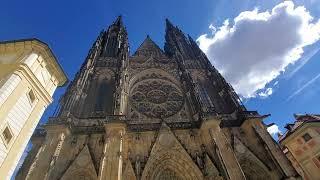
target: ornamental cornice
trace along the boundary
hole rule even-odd
[[[33,39],[25,39],[9,41],[4,41],[0,42],[0,54],[3,53],[18,52],[23,51],[34,52],[40,54],[46,62],[48,67],[52,72],[54,76],[58,79],[58,86],[62,86],[66,84],[68,80],[67,77],[52,51],[47,44],[35,38],[31,38]]]

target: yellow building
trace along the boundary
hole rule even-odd
[[[1,179],[9,179],[11,176],[30,138],[44,111],[53,100],[52,96],[56,88],[65,84],[67,80],[67,78],[48,45],[36,39],[21,40],[0,42],[0,171]]]
[[[282,146],[284,152],[295,168],[302,177],[307,180],[313,180],[320,179],[320,115],[308,114],[304,115],[295,115],[296,121],[292,124],[287,124],[286,127],[287,131],[284,135],[280,136],[279,141]]]

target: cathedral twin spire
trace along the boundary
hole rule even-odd
[[[175,27],[167,18],[166,20],[166,31],[165,38],[166,40],[164,48],[167,55],[171,57],[172,56],[176,55],[176,53],[178,53],[185,59],[196,59],[198,53],[195,53],[201,51],[199,47],[197,46],[195,42],[190,36],[186,37],[184,33],[177,27]]]
[[[246,112],[245,108],[240,107],[236,94],[224,79],[212,65],[194,41],[168,20],[166,22],[165,46],[163,51],[147,36],[134,55],[129,57],[127,34],[120,16],[107,30],[102,31],[92,46],[85,61],[69,86],[61,102],[61,109],[57,117],[50,118],[45,127],[45,131],[36,134],[32,140],[33,146],[20,172],[20,179],[159,179],[273,179],[294,179],[294,170],[281,154],[281,150],[275,145],[262,122],[263,117],[254,112]]]
[[[119,95],[125,86],[122,79],[127,76],[125,72],[129,64],[129,49],[127,33],[120,15],[107,30],[102,32],[92,47],[86,60],[81,69],[77,74],[74,80],[68,88],[67,92],[62,99],[61,106],[66,115],[70,114],[76,114],[79,110],[84,112],[87,111],[87,116],[97,108],[91,107],[86,107],[90,104],[97,104],[97,102],[93,102],[86,100],[96,89],[92,89],[94,77],[92,73],[94,69],[104,68],[112,71],[114,79],[104,77],[101,81],[112,81],[112,85],[107,86],[100,91],[105,93],[107,88],[112,87],[110,90],[111,95],[107,97],[112,97],[112,114],[117,114],[115,110],[119,109]],[[190,36],[186,36],[179,28],[175,26],[166,18],[166,27],[164,51],[152,41],[149,35],[132,56],[145,56],[162,57],[166,56],[177,61],[179,69],[182,73],[181,79],[185,80],[189,87],[189,91],[198,96],[199,93],[195,86],[197,79],[191,76],[191,71],[196,69],[210,73],[209,79],[213,79],[214,88],[220,95],[213,98],[218,102],[224,101],[231,98],[229,94],[234,94],[231,99],[237,99],[236,95],[223,78],[214,68],[195,42]],[[219,103],[215,106],[225,106]],[[219,96],[221,96],[222,100],[218,100]],[[234,101],[236,105],[237,106],[237,101]],[[96,83],[101,83],[100,80]],[[104,115],[106,112],[102,112]]]
[[[122,17],[120,15],[107,30],[105,34],[104,41],[104,46],[102,54],[102,56],[107,57],[118,57],[118,56],[121,52],[121,50],[127,50],[123,47],[127,47],[128,46],[127,37],[127,33],[122,21]]]

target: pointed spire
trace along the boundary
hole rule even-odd
[[[192,51],[193,51],[189,41],[185,35],[178,27],[174,27],[171,22],[167,19],[166,20],[166,31],[165,36],[166,42],[165,40],[165,45],[164,49],[166,54],[170,57],[178,53],[187,59],[191,57],[193,57]]]
[[[169,29],[175,28],[173,24],[172,24],[168,18],[165,19],[166,23],[166,27],[167,31]]]
[[[116,19],[108,28],[108,29],[106,32],[104,39],[104,43],[102,55],[105,57],[117,57],[121,51],[124,52],[128,49],[122,47],[127,47],[128,42],[127,39],[127,34],[126,30],[122,21],[122,17],[121,15],[116,18]]]
[[[123,22],[122,24],[122,17],[123,16],[119,15],[116,20],[113,24],[113,25],[122,26]]]

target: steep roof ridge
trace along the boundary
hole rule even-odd
[[[164,53],[160,47],[151,39],[149,35],[147,35],[147,36],[141,44],[134,54],[135,55],[144,54],[144,51],[154,51],[161,54],[165,54]]]

